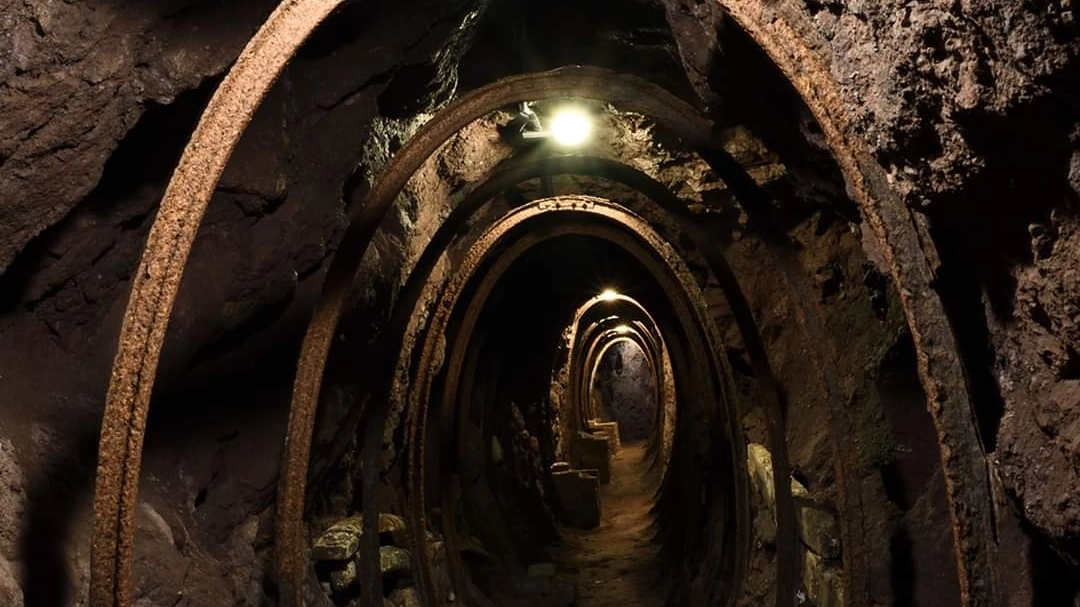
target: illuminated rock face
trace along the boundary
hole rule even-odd
[[[601,411],[610,419],[618,423],[621,441],[632,442],[645,440],[652,430],[657,415],[656,382],[644,353],[637,347],[627,342],[616,342],[605,354],[598,369],[597,380],[601,403]]]

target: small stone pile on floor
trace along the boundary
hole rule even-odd
[[[311,556],[324,591],[339,605],[357,604],[362,588],[361,554],[364,532],[364,519],[362,514],[337,521],[316,538],[311,548]],[[384,604],[388,607],[411,607],[421,605],[415,583],[405,521],[398,515],[384,513],[379,515],[378,530],[380,538],[379,563],[383,586],[378,591],[385,596]],[[445,552],[444,543],[428,531],[428,542],[433,569],[445,569]],[[436,584],[443,587],[449,584]]]

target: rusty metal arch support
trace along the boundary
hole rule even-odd
[[[889,184],[884,170],[874,157],[847,109],[850,102],[833,77],[820,49],[829,47],[827,41],[812,36],[811,17],[788,3],[767,3],[756,0],[716,0],[784,74],[814,116],[844,176],[848,191],[861,209],[883,251],[893,276],[913,339],[920,378],[936,428],[954,538],[954,550],[963,607],[986,607],[996,604],[997,571],[990,558],[995,544],[992,498],[986,460],[972,412],[972,404],[962,360],[941,300],[934,290],[935,272],[930,263],[938,256],[920,218],[905,206],[898,193]]]
[[[314,28],[343,0],[284,0],[254,35],[213,95],[184,151],[163,198],[146,242],[141,262],[132,279],[132,288],[123,322],[107,394],[100,439],[94,503],[94,530],[91,552],[90,603],[95,607],[130,606],[134,523],[146,417],[168,321],[191,247],[214,189],[237,142],[281,70]]]
[[[342,0],[284,0],[250,41],[210,101],[166,191],[134,278],[109,388],[103,421],[95,496],[95,521],[91,565],[91,601],[95,607],[129,605],[134,511],[145,421],[167,323],[191,246],[213,190],[243,130],[278,74],[309,34]],[[919,222],[904,205],[856,132],[844,109],[844,96],[814,49],[821,43],[807,39],[805,23],[791,22],[776,6],[754,0],[717,0],[765,51],[796,89],[818,121],[852,192],[885,252],[914,338],[920,374],[938,433],[953,526],[961,590],[966,605],[990,605],[993,598],[994,574],[988,557],[993,544],[990,492],[982,449],[973,423],[963,367],[940,299],[933,293],[932,244],[920,235]],[[626,108],[661,118],[646,109],[657,101],[646,84],[607,87],[612,76],[601,70],[577,71],[560,83],[551,75],[512,78],[501,87],[485,87],[454,106],[455,116],[423,130],[400,151],[391,175],[377,184],[363,210],[366,217],[379,217],[421,161],[453,132],[484,111],[519,100],[579,96],[618,102]],[[325,296],[303,346],[304,360],[323,360],[340,312],[345,288],[357,265],[344,259],[331,274]],[[303,478],[287,480],[289,490],[279,512],[283,555],[302,546]],[[317,399],[322,364],[299,368],[297,389],[301,401]],[[288,583],[303,578],[302,563],[283,562],[286,601],[302,601],[300,587]],[[675,115],[678,133],[698,134],[686,142],[693,146],[707,143],[701,121]],[[307,457],[304,434],[289,432],[286,457]],[[364,221],[351,227],[345,243],[364,243],[373,226]],[[298,426],[310,423],[315,406],[295,408]],[[364,246],[360,250],[341,257],[360,259]],[[287,495],[299,495],[300,503],[288,502]],[[618,91],[608,98],[602,91]]]
[[[722,393],[724,381],[719,352],[713,346],[720,342],[702,298],[691,299],[696,285],[679,260],[676,254],[663,244],[644,221],[601,199],[579,196],[567,196],[537,202],[514,210],[482,238],[469,252],[441,298],[428,329],[410,399],[407,434],[410,447],[410,519],[413,525],[423,524],[426,500],[424,476],[420,466],[427,461],[425,455],[428,418],[437,361],[446,359],[441,403],[447,408],[437,414],[445,429],[456,415],[459,422],[468,414],[455,411],[450,403],[457,402],[458,388],[467,345],[483,304],[497,280],[521,254],[538,243],[561,235],[581,233],[582,227],[570,222],[574,216],[605,219],[584,233],[613,241],[639,259],[661,283],[666,292],[679,295],[671,302],[686,328],[697,327],[702,333],[687,330],[689,353],[671,352],[682,357],[679,368],[688,369],[695,363],[707,365],[698,372],[697,379],[711,386],[694,383],[679,393],[703,405]],[[737,536],[732,542],[736,554],[745,551],[747,544],[747,498],[745,484],[745,452],[740,427],[721,429],[731,450],[733,520]],[[445,334],[452,315],[458,314],[458,301],[479,267],[486,262],[490,262],[483,277],[471,293],[469,306],[462,314],[451,346]],[[727,423],[738,426],[738,414],[724,409],[732,404],[721,397],[718,412],[702,405],[699,409],[716,422],[710,425],[715,429]],[[568,219],[544,229],[529,225],[544,215],[563,213]],[[730,555],[737,587],[745,568],[745,553]],[[422,559],[427,552],[422,534],[413,534],[420,544],[414,547]],[[494,260],[489,260],[490,250],[510,239]],[[683,530],[691,534],[694,528],[693,520]],[[461,405],[467,409],[470,400],[464,399]],[[425,561],[420,569],[429,567]]]

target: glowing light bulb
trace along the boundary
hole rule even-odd
[[[606,289],[599,296],[602,301],[612,301],[618,298],[619,294],[615,290],[611,289]]]
[[[549,131],[553,140],[561,146],[570,147],[578,146],[585,142],[592,133],[593,125],[590,117],[582,108],[572,107],[566,107],[556,110],[550,119],[550,126]]]

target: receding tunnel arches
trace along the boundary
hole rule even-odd
[[[591,298],[579,307],[565,331],[567,342],[564,358],[553,373],[559,386],[554,396],[571,412],[563,429],[563,434],[571,434],[581,429],[586,420],[582,412],[588,409],[588,378],[599,347],[603,347],[605,338],[611,337],[612,327],[625,324],[640,330],[630,330],[624,337],[639,342],[662,380],[669,379],[671,363],[666,344],[654,317],[638,302],[624,294],[606,292]],[[665,446],[661,460],[666,468],[670,449],[671,438],[664,430],[673,428],[674,412],[674,396],[670,391],[656,396],[662,404],[661,410],[665,416],[658,425]],[[566,386],[558,381],[559,376],[566,376]],[[558,452],[565,455],[566,450],[563,446]],[[658,386],[667,386],[661,381]]]
[[[315,406],[330,341],[363,246],[385,208],[418,163],[455,128],[498,104],[519,99],[581,95],[620,101],[629,108],[643,111],[668,126],[727,170],[734,183],[756,201],[753,184],[726,153],[701,136],[709,129],[692,109],[655,87],[637,79],[618,76],[599,70],[579,69],[511,78],[473,94],[454,106],[459,110],[429,124],[399,155],[398,164],[369,192],[366,220],[352,223],[338,255],[334,257],[321,305],[316,312],[301,354],[285,461],[307,461]],[[105,429],[102,434],[101,503],[97,518],[108,521],[109,508],[118,515],[119,527],[98,527],[98,534],[131,536],[127,510],[107,500],[123,494],[125,500],[134,500],[134,492],[121,489],[133,467],[107,463],[119,452],[126,463],[140,458],[141,437],[136,449],[118,446],[109,441],[128,440],[132,435],[108,429],[113,426],[135,432],[144,424],[152,373],[130,375],[126,358],[156,359],[162,336],[126,334],[141,327],[132,319],[144,317],[154,318],[163,336],[164,319],[148,312],[128,311],[116,365],[118,372],[111,386],[142,386],[147,392],[134,409],[117,409],[125,397],[110,398]],[[304,477],[288,466],[279,496],[277,553],[287,596],[300,600],[303,545],[301,524]],[[790,548],[782,550],[778,570],[781,590],[794,585],[792,511],[786,485],[778,481],[777,490],[781,536]],[[183,234],[169,234],[161,247],[154,246],[153,231],[143,266],[154,265],[153,255],[170,255],[174,247],[191,248]],[[96,550],[115,569],[130,553],[130,545],[111,551]],[[133,306],[171,306],[171,298],[143,298],[137,287],[132,296]],[[774,441],[779,477],[783,479],[783,440]],[[145,270],[137,276],[155,284],[164,274]],[[181,202],[166,196],[160,218],[170,215],[164,209]],[[195,179],[217,179],[213,171],[195,174]],[[201,216],[205,202],[186,213]],[[176,284],[167,282],[157,285],[174,293]],[[190,217],[177,221],[174,226],[191,226]],[[775,423],[780,424],[780,415],[771,416]],[[369,581],[377,575],[369,568]],[[366,535],[375,537],[373,526]],[[169,226],[168,222],[160,221],[156,225]],[[95,565],[94,572],[107,568]],[[485,95],[496,97],[488,102]]]
[[[467,196],[461,207],[463,221],[493,193],[531,175],[540,175],[557,171],[596,173],[637,188],[675,218],[702,248],[731,305],[737,325],[749,349],[750,360],[763,389],[761,393],[769,411],[770,442],[774,455],[779,553],[777,575],[779,589],[795,588],[797,561],[794,507],[787,484],[781,480],[788,475],[781,393],[774,379],[752,316],[736,280],[719,251],[708,242],[677,197],[646,175],[614,160],[560,156],[511,166],[507,171],[495,173]],[[279,564],[302,563],[305,546],[300,536],[304,485],[296,480],[306,478],[308,453],[299,446],[309,444],[318,390],[312,391],[312,381],[321,381],[321,374],[313,369],[325,367],[330,335],[339,318],[347,289],[349,271],[341,269],[359,264],[360,242],[371,235],[375,221],[370,218],[366,224],[350,224],[359,231],[347,233],[343,246],[350,256],[336,256],[327,281],[321,306],[317,309],[307,337],[319,342],[302,349],[288,436],[301,439],[285,443],[288,449],[284,464],[286,472],[281,477],[278,517]],[[708,125],[693,109],[654,86],[632,78],[593,84],[599,88],[591,93],[599,97],[622,100],[632,108],[653,108],[656,121],[686,140],[708,159],[752,204],[756,216],[768,223],[756,185],[726,151],[702,136]],[[524,93],[513,86],[526,80],[542,87],[547,80],[570,87],[578,86],[580,81],[604,76],[616,80],[623,77],[590,68],[568,68],[545,74],[537,74],[504,80],[487,88],[504,93],[505,99],[518,99]],[[365,441],[364,461],[375,462],[378,446],[376,438],[384,424],[386,407],[378,407],[368,425],[369,440]],[[296,567],[288,575],[283,568],[281,577],[295,581],[286,586],[298,588],[304,572]],[[635,86],[649,93],[643,100],[628,101],[622,95]],[[367,530],[369,552],[376,548],[374,527]],[[368,197],[389,195],[390,191],[375,186]],[[368,585],[374,584],[378,573],[369,566]],[[455,228],[447,223],[448,231],[438,233],[450,239]],[[402,163],[417,162],[414,155],[405,154]],[[377,512],[377,504],[365,504],[365,512]],[[375,496],[374,487],[365,487],[364,496]],[[402,174],[394,174],[388,182],[404,181]],[[432,151],[437,144],[418,137]],[[671,111],[657,111],[656,106],[666,104]],[[482,98],[487,89],[475,92],[473,98]],[[294,528],[295,533],[284,532],[285,527]],[[462,103],[468,111],[481,112]]]
[[[352,222],[342,241],[342,248],[332,261],[324,290],[301,351],[285,461],[306,461],[322,373],[328,355],[331,336],[339,320],[352,280],[375,226],[411,175],[453,132],[486,113],[508,103],[536,99],[575,97],[605,100],[649,116],[721,167],[734,186],[749,191],[748,196],[759,202],[753,182],[724,149],[712,141],[710,125],[696,110],[658,87],[641,80],[591,68],[575,67],[545,73],[511,77],[469,94],[435,118],[405,145],[380,179],[368,193],[364,221]],[[297,598],[303,574],[302,510],[305,477],[293,471],[282,476],[278,515],[279,558],[282,575]],[[779,506],[781,537],[786,545],[778,565],[781,588],[794,587],[794,515],[786,484],[778,481],[776,493]],[[777,469],[784,476],[782,439],[773,444],[778,454]],[[367,584],[374,585],[377,576],[373,559],[368,559]],[[374,522],[370,522],[366,535],[374,542]],[[381,427],[381,417],[377,413],[373,420],[374,428]],[[375,503],[365,504],[365,511],[376,512]],[[782,424],[780,415],[771,416],[777,425]],[[364,460],[372,461],[374,453],[367,453]]]
[[[103,604],[128,603],[134,503],[146,416],[167,322],[187,258],[213,190],[236,143],[267,90],[300,44],[340,1],[298,0],[281,5],[253,38],[209,104],[167,190],[145,248],[125,316],[101,434],[100,461],[95,505],[94,598]],[[329,345],[350,285],[371,235],[397,194],[423,161],[454,133],[477,118],[509,102],[580,97],[614,102],[653,118],[685,137],[690,145],[708,147],[710,128],[697,112],[667,92],[640,79],[596,69],[581,67],[509,78],[465,96],[426,125],[398,153],[393,164],[373,186],[331,264],[322,303],[316,311],[302,349],[295,393],[301,404],[293,410],[306,432],[289,432],[285,459],[306,458],[310,447],[310,432]],[[302,501],[305,479],[286,475],[278,509],[281,566],[289,587],[284,594],[302,603],[302,589],[293,584],[302,578]],[[734,164],[722,149],[713,150]]]
[[[429,403],[438,361],[446,359],[441,413],[436,415],[445,427],[456,403],[465,350],[477,317],[499,276],[521,254],[545,240],[584,229],[589,235],[613,240],[633,252],[660,280],[669,281],[665,292],[690,294],[693,290],[688,273],[675,271],[678,259],[662,252],[663,244],[648,237],[651,231],[644,222],[601,200],[582,197],[566,197],[534,203],[516,210],[473,249],[443,296],[428,329],[410,399],[409,429],[410,459],[410,522],[422,526],[426,497],[421,463],[437,463],[425,457]],[[680,339],[668,330],[666,340],[682,342],[691,349],[671,348],[676,377],[683,377],[680,393],[686,399],[680,410],[693,411],[700,421],[713,420],[709,431],[701,424],[689,424],[686,416],[677,432],[697,435],[699,448],[706,444],[721,445],[716,461],[729,466],[723,479],[712,478],[712,483],[720,482],[725,488],[716,498],[727,504],[724,517],[730,530],[718,533],[727,539],[723,546],[710,546],[721,551],[728,575],[712,577],[713,585],[707,592],[716,599],[735,600],[745,556],[745,537],[736,537],[746,533],[746,477],[740,449],[740,430],[724,427],[738,417],[728,408],[736,406],[733,397],[724,398],[726,381],[723,360],[717,349],[702,342],[716,339],[715,335],[696,334],[692,329]],[[671,549],[675,554],[701,548],[700,517],[689,513],[683,525],[670,531],[670,537],[681,549]],[[486,261],[490,266],[468,301],[453,337],[443,337],[457,302],[475,272]],[[681,328],[710,326],[700,300],[697,305],[673,302],[683,319],[695,318]],[[487,256],[491,248],[516,232],[520,232],[493,261]],[[575,228],[570,218],[595,219],[599,217],[614,222]],[[695,494],[702,489],[702,482],[680,477],[679,486]],[[427,555],[424,539],[417,533],[416,555]],[[559,222],[546,226],[527,224],[559,215]],[[465,413],[457,413],[458,420],[466,418],[470,400],[462,401]],[[689,374],[677,370],[696,368],[695,381],[688,381]],[[448,546],[456,534],[453,530],[446,531]],[[682,458],[697,457],[683,449]],[[640,239],[650,244],[642,251]],[[712,407],[708,405],[712,398],[719,398]],[[422,569],[429,565],[421,561],[417,566]],[[443,499],[444,508],[453,506]],[[444,517],[444,525],[454,517]]]
[[[624,316],[614,315],[591,322],[580,329],[588,316],[582,313],[576,316],[575,326],[579,330],[572,333],[565,369],[556,374],[556,379],[565,375],[568,388],[563,396],[573,420],[577,421],[577,426],[569,426],[569,432],[577,432],[590,427],[592,420],[599,417],[592,400],[592,381],[600,357],[612,341],[631,340],[646,354],[651,372],[656,381],[656,417],[652,421],[647,451],[653,466],[659,469],[661,478],[665,477],[670,463],[674,439],[677,402],[671,356],[659,328],[647,311],[629,297],[620,296],[619,304],[632,304],[631,313]],[[581,310],[586,311],[597,309],[587,304]],[[639,314],[643,317],[635,320],[635,314]]]
[[[282,506],[279,512],[278,520],[280,525],[288,525],[290,520],[289,513],[289,505],[297,500],[302,499],[302,493],[298,493],[295,489],[295,484],[293,484],[293,490],[287,491],[283,489],[283,493],[287,493],[293,499],[282,499]],[[303,457],[287,457],[286,474],[282,477],[283,487],[287,486],[298,478],[302,478],[303,474],[296,474],[296,467],[290,467],[291,464],[297,461],[301,461],[306,463],[306,455]],[[278,552],[279,558],[285,558],[284,555],[289,552],[289,542],[287,541],[288,535],[282,535],[281,547]],[[780,561],[780,567],[781,571],[791,571],[792,567],[790,557],[783,557]],[[778,501],[781,505],[786,501],[781,497],[785,494],[785,489],[781,487],[777,489]],[[790,530],[791,524],[783,522],[792,520],[790,516],[782,516],[781,529],[786,527]],[[296,446],[305,442],[303,441],[290,440],[287,444],[290,449],[297,448]],[[782,441],[773,445],[778,454],[782,453],[783,449]],[[310,423],[310,416],[310,412],[294,417],[294,420],[303,420],[306,416]],[[628,180],[630,183],[642,183],[641,178],[634,178],[632,174]],[[318,377],[308,373],[300,373],[297,378],[312,377]],[[646,179],[646,192],[651,188],[656,191],[655,184],[649,186]],[[290,432],[290,436],[294,437],[299,436],[294,432]],[[668,203],[667,208],[674,208],[674,205]],[[772,419],[780,420],[780,416],[776,415]],[[381,424],[373,423],[373,427],[377,427]],[[297,550],[302,551],[302,547],[296,546]],[[306,348],[303,352],[308,352],[311,350]],[[731,290],[733,292],[737,291],[737,287]],[[781,574],[780,578],[784,579],[785,575]],[[374,532],[368,535],[374,537]],[[787,558],[787,564],[785,567],[785,558]],[[792,576],[789,574],[786,576],[790,579]],[[792,554],[788,551],[783,554]],[[742,317],[749,319],[748,315]],[[748,321],[752,326],[752,320]],[[764,378],[768,374],[763,374]],[[782,456],[779,461],[783,461]],[[297,413],[302,411],[295,410]],[[302,363],[301,367],[305,367]],[[301,421],[301,425],[305,422]],[[301,438],[303,433],[300,433]],[[780,511],[783,512],[783,507]]]
[[[613,339],[632,339],[647,353],[657,381],[657,416],[653,425],[655,432],[650,438],[648,451],[664,479],[671,459],[675,428],[677,401],[671,358],[667,345],[654,317],[637,301],[622,294],[613,296],[601,295],[583,304],[576,314],[568,332],[570,337],[565,371],[558,372],[566,375],[569,388],[563,398],[577,415],[572,418],[580,425],[568,427],[566,431],[572,433],[586,427],[589,416],[596,417],[591,409],[589,385],[591,377],[603,348]],[[604,316],[612,312],[617,313],[612,316]]]
[[[239,134],[270,83],[304,37],[338,2],[283,3],[253,40],[211,104],[163,202],[132,292],[110,389],[103,430],[97,495],[92,589],[96,605],[128,604],[132,523],[145,417],[164,331],[184,263],[213,186]],[[724,1],[739,24],[759,42],[780,66],[818,118],[856,196],[886,248],[915,338],[920,375],[928,393],[943,448],[942,467],[946,473],[964,601],[986,605],[993,593],[992,567],[985,566],[990,543],[987,481],[979,466],[983,459],[971,420],[963,371],[939,300],[930,287],[933,277],[918,229],[885,181],[882,170],[843,135],[849,131],[838,100],[842,98],[826,69],[814,62],[796,25],[775,17],[769,8],[750,2]],[[290,436],[290,448],[306,452],[301,437]],[[263,65],[252,57],[270,60]]]
[[[412,273],[403,292],[402,305],[397,306],[384,344],[377,349],[387,354],[386,360],[402,347],[402,342],[394,340],[410,318],[416,318],[415,305],[421,291],[427,288],[425,281],[432,264],[437,260],[442,250],[468,222],[469,218],[496,192],[521,180],[550,171],[593,173],[630,185],[645,194],[666,212],[676,217],[706,252],[710,267],[716,272],[734,311],[736,320],[745,337],[749,335],[751,348],[750,357],[756,372],[765,386],[771,386],[768,361],[763,352],[758,352],[753,346],[760,343],[754,336],[756,329],[735,280],[723,259],[708,243],[685,211],[685,206],[659,183],[640,172],[620,163],[606,159],[572,156],[560,156],[512,165],[504,170],[498,170],[468,193],[435,235]],[[284,479],[306,476],[307,457],[286,460]],[[368,421],[369,436],[366,445],[377,447],[382,421],[377,419]],[[794,552],[789,551],[777,562],[782,571],[789,571]],[[783,442],[773,442],[774,453],[783,454]],[[793,522],[780,521],[780,528],[792,530]],[[659,459],[665,463],[670,456],[670,449]],[[398,370],[408,367],[408,363],[398,362]],[[783,489],[777,489],[778,500],[781,504]],[[368,453],[363,461],[372,462],[374,457]],[[769,401],[770,388],[764,395]],[[776,413],[772,419],[781,419]],[[407,339],[404,344],[411,348]]]

